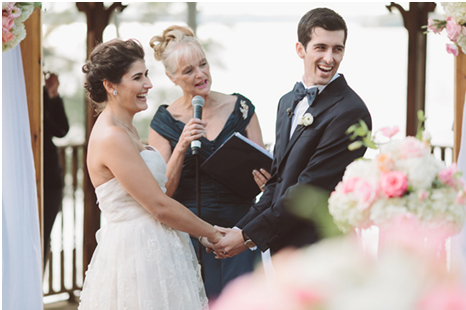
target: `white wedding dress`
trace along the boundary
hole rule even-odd
[[[131,196],[125,190],[115,178],[95,188],[100,208],[108,223],[96,233],[98,245],[94,253],[86,275],[81,296],[80,310],[182,310],[208,309],[206,296],[200,273],[200,268],[188,234],[173,229],[159,222]],[[160,153],[153,148],[142,151],[141,155],[164,192],[166,179],[166,164]]]

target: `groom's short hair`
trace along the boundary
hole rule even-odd
[[[298,26],[298,40],[304,47],[306,49],[309,42],[312,38],[312,34],[315,27],[320,27],[328,31],[333,31],[344,30],[344,44],[346,43],[347,33],[347,28],[346,24],[344,20],[339,14],[332,10],[327,8],[317,8],[307,12],[300,20]]]

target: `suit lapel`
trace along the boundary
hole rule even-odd
[[[310,113],[313,117],[315,122],[318,116],[334,105],[342,99],[341,93],[347,85],[346,81],[343,75],[340,75],[340,77],[334,80],[331,84],[326,87],[322,93],[318,95],[313,104],[313,105],[308,108],[305,113]],[[288,143],[287,142],[286,148],[281,158],[282,162],[287,155],[302,133],[303,133],[307,126],[298,125],[296,129]],[[291,120],[289,120],[288,129],[287,133],[289,138],[290,129],[291,125]],[[312,126],[312,124],[308,126]]]

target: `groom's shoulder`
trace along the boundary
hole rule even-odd
[[[280,100],[279,101],[280,103],[284,101],[291,100],[294,95],[293,94],[293,90],[290,90],[290,91],[281,96]]]

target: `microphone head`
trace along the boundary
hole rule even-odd
[[[192,98],[192,105],[193,107],[197,106],[204,107],[202,106],[206,103],[205,102],[204,98],[198,95]]]

